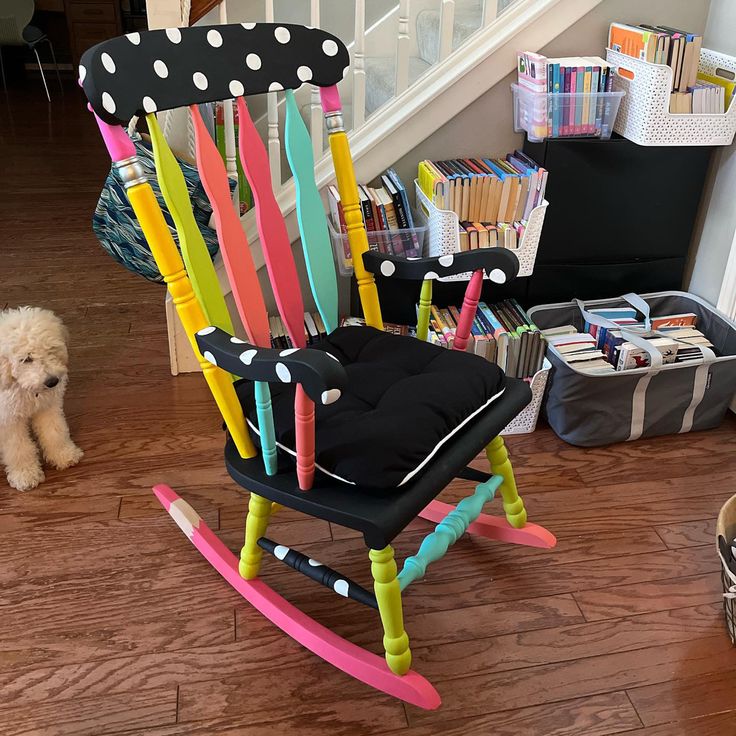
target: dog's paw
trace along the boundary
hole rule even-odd
[[[7,477],[10,486],[20,491],[25,491],[33,489],[43,482],[45,478],[43,470],[40,466],[33,466],[14,470],[8,470]]]
[[[83,451],[72,442],[58,449],[53,454],[47,453],[47,460],[52,466],[59,470],[63,470],[79,463],[83,456]]]

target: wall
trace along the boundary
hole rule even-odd
[[[736,142],[730,146],[718,148],[714,155],[701,209],[700,222],[695,234],[691,252],[689,289],[714,304],[718,302],[723,276],[731,249],[735,241],[736,229],[736,207],[733,202],[736,189]],[[704,37],[704,46],[736,57],[736,40],[733,31],[736,26],[736,2],[732,0],[712,0]]]
[[[517,78],[515,71],[461,112],[452,120],[418,145],[397,162],[396,168],[405,181],[412,181],[416,176],[417,162],[423,159],[439,159],[484,153],[502,154],[521,146],[522,136],[513,132],[512,99],[509,85]],[[678,0],[650,0],[644,3],[639,0],[606,0],[540,51],[549,56],[588,55],[604,55],[608,26],[613,20],[664,24],[699,32],[705,28],[710,0]],[[735,0],[719,0],[723,5],[730,4],[736,6]]]

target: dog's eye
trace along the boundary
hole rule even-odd
[[[21,361],[24,363],[32,363],[33,361],[33,357],[31,356],[27,356]]]

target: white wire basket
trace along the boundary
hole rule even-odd
[[[726,113],[718,114],[677,114],[669,112],[673,73],[670,66],[643,61],[607,48],[607,61],[616,68],[613,84],[615,90],[622,90],[626,92],[621,102],[613,130],[638,145],[649,146],[722,146],[731,144],[736,133],[736,102],[732,97]],[[736,72],[736,58],[704,48],[701,52],[699,67],[700,72],[732,81]]]
[[[452,211],[439,209],[428,199],[415,179],[417,210],[418,216],[426,218],[428,229],[427,256],[434,257],[452,254],[460,252],[459,229],[459,219],[456,213]],[[548,202],[545,200],[531,211],[525,230],[520,240],[519,247],[513,250],[519,261],[520,266],[518,277],[530,276],[533,271],[543,224]],[[464,273],[440,278],[439,281],[468,281],[473,273]]]
[[[543,400],[548,377],[551,365],[547,358],[544,358],[543,365],[541,369],[532,377],[530,386],[532,391],[532,400],[519,415],[508,424],[501,433],[503,435],[514,435],[531,433],[535,431]]]

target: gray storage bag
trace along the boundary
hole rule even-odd
[[[548,346],[547,356],[552,365],[548,380],[545,407],[548,422],[558,436],[573,445],[595,446],[661,435],[708,429],[719,425],[736,393],[736,324],[697,296],[682,292],[671,291],[641,295],[629,294],[617,299],[564,303],[538,306],[528,310],[532,320],[541,330],[571,324],[582,332],[586,321],[609,327],[622,328],[587,312],[586,308],[634,306],[643,316],[646,325],[650,315],[663,316],[670,314],[693,313],[697,315],[697,326],[708,338],[716,350],[702,349],[703,360],[665,365],[658,350],[634,332],[626,330],[623,336],[646,350],[650,356],[650,366],[613,373],[594,375],[577,370],[564,361],[554,347]]]

